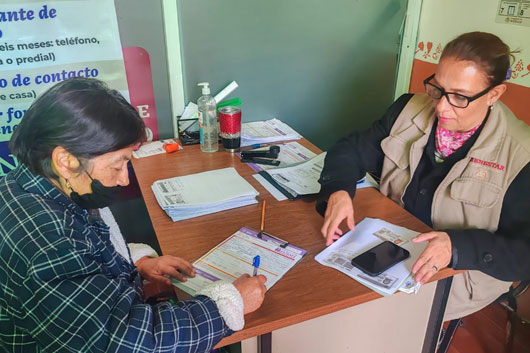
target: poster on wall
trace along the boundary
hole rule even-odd
[[[113,0],[23,1],[0,0],[0,178],[16,166],[18,162],[8,149],[8,141],[22,118],[25,111],[36,97],[53,85],[72,77],[83,77],[96,78],[107,82],[109,86],[119,91],[128,99],[128,92],[115,8]]]

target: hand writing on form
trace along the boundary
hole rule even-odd
[[[191,263],[179,257],[168,255],[164,255],[156,258],[152,258],[145,256],[136,261],[135,265],[137,268],[142,278],[146,279],[151,282],[156,281],[162,282],[171,286],[171,281],[169,277],[172,277],[182,282],[186,281],[186,276],[195,277],[195,271]]]
[[[426,233],[420,234],[411,240],[416,243],[425,241],[429,242],[426,247],[413,266],[412,269],[416,282],[423,284],[430,280],[431,277],[440,269],[445,267],[450,263],[452,255],[452,246],[450,238],[446,232],[433,231]]]
[[[249,274],[244,274],[237,279],[232,283],[240,293],[243,300],[244,306],[244,314],[250,313],[258,309],[261,305],[264,299],[265,294],[266,290],[265,283],[267,279],[264,275],[259,275],[251,277]]]
[[[347,226],[351,231],[355,229],[354,213],[352,199],[346,191],[337,191],[329,197],[323,225],[321,229],[321,233],[326,240],[326,246],[331,245],[336,240],[340,238],[343,234],[342,230],[338,227],[345,218]]]

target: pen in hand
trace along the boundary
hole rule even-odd
[[[258,236],[260,239],[263,233],[264,225],[266,202],[267,201],[263,200],[262,207],[261,217],[260,232],[259,231]],[[260,263],[260,257],[261,256],[257,255],[253,258],[253,276],[256,276]]]
[[[256,276],[257,274],[260,263],[260,257],[261,256],[257,255],[253,258],[253,276]]]

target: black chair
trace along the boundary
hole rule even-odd
[[[509,290],[509,291],[501,295],[494,303],[499,303],[509,311],[509,319],[506,326],[506,337],[505,352],[511,352],[513,344],[513,339],[514,335],[513,330],[515,326],[516,322],[519,318],[517,312],[517,298],[525,292],[530,287],[530,280],[520,281],[517,285],[512,285]],[[458,327],[462,326],[462,319],[455,319],[450,321],[447,329],[442,332],[442,336],[437,349],[437,353],[446,353],[449,347],[453,337]]]
[[[507,323],[506,330],[506,339],[505,352],[507,353],[512,352],[513,343],[514,337],[514,329],[515,329],[517,320],[523,319],[518,313],[517,302],[517,298],[523,294],[530,286],[530,279],[525,281],[521,281],[518,285],[514,287],[512,286],[508,292],[500,296],[497,300],[499,303],[509,311],[509,319]]]

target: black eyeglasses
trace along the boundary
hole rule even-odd
[[[435,73],[427,78],[423,81],[425,88],[426,93],[431,97],[435,99],[439,99],[443,96],[445,96],[450,104],[455,107],[460,108],[465,108],[473,101],[481,97],[491,90],[495,85],[489,87],[477,94],[471,97],[466,96],[458,93],[451,92],[447,92],[443,89],[429,82],[435,75]]]

